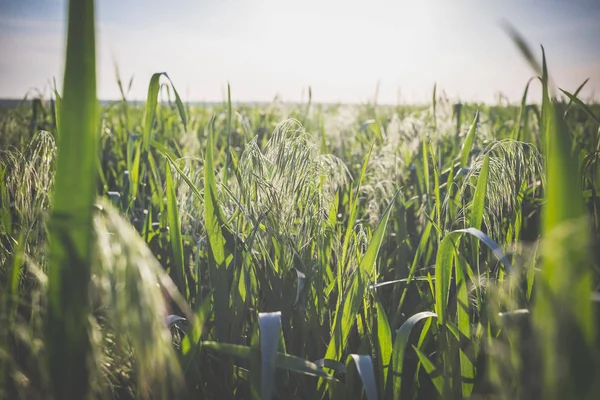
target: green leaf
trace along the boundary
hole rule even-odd
[[[370,243],[359,265],[359,270],[365,273],[366,276],[373,279],[377,271],[375,270],[377,257],[385,234],[391,210],[396,199],[398,192],[396,192],[390,201],[383,214],[377,226]]]
[[[204,201],[205,223],[209,247],[209,270],[211,282],[215,287],[214,299],[215,307],[215,316],[217,332],[217,337],[222,341],[228,340],[229,332],[229,325],[228,321],[230,317],[229,308],[229,295],[230,291],[228,279],[225,250],[226,241],[221,228],[222,224],[221,212],[218,199],[213,157],[214,144],[213,139],[213,128],[214,116],[209,125],[209,134],[207,140],[204,171],[205,191]]]
[[[484,158],[483,164],[480,171],[474,196],[473,200],[472,211],[471,209],[470,227],[480,230],[481,229],[487,189],[490,153],[487,153]]]
[[[202,347],[235,357],[242,359],[247,360],[254,356],[258,356],[258,349],[243,345],[239,345],[219,342],[209,341],[202,341]]]
[[[384,378],[381,381],[381,387],[380,392],[384,393],[386,382],[388,376],[385,372],[385,369],[389,367],[392,351],[392,336],[390,327],[384,308],[379,300],[375,300],[376,312],[376,321],[377,335],[376,340],[378,355],[377,357],[380,376]]]
[[[581,101],[577,96],[570,93],[562,89],[560,89],[570,100],[572,102],[576,104],[584,110],[584,112],[598,124],[600,124],[600,117],[599,117],[592,111],[590,107]]]
[[[512,271],[512,266],[499,245],[492,239],[484,233],[474,228],[467,228],[453,231],[446,235],[441,242],[436,256],[435,285],[436,311],[438,317],[438,325],[445,325],[448,319],[447,310],[449,293],[453,267],[454,255],[460,239],[465,233],[474,236],[487,246],[498,260],[502,263],[508,271]]]
[[[60,138],[52,199],[52,207],[48,227],[50,248],[48,274],[48,317],[46,321],[45,339],[51,386],[51,396],[57,399],[84,398],[89,394],[90,382],[89,360],[92,356],[89,329],[90,306],[88,290],[90,283],[93,242],[92,208],[96,197],[98,106],[96,91],[94,0],[70,0],[68,11],[68,32],[62,107],[60,111]]]
[[[465,277],[466,266],[464,261],[458,254],[455,259],[456,294],[457,298],[457,319],[458,329],[462,337],[470,342],[471,340],[471,326],[470,315],[469,298],[467,284]],[[461,385],[462,395],[465,398],[469,398],[473,389],[473,384],[475,377],[475,369],[473,364],[461,348],[460,351],[460,359],[461,377],[463,380]]]
[[[184,126],[184,130],[187,129],[187,118],[185,113],[185,109],[178,93],[166,72],[159,72],[152,75],[147,92],[147,96],[144,120],[143,141],[143,149],[148,152],[152,138],[151,136],[153,123],[154,121],[158,99],[158,95],[160,88],[160,77],[164,75],[170,82],[176,98],[176,105],[178,109],[181,120]]]
[[[350,193],[349,207],[350,205],[350,213],[345,233],[342,251],[342,256],[338,262],[337,275],[337,282],[340,301],[341,301],[341,294],[343,291],[343,283],[342,276],[346,270],[347,260],[347,254],[351,237],[353,232],[357,217],[358,205],[358,194],[365,175],[370,156],[373,147],[371,146],[366,156],[361,169],[361,172],[354,197]],[[338,308],[340,303],[339,301],[338,301]]]
[[[178,210],[176,193],[171,172],[170,165],[166,163],[166,186],[167,206],[168,222],[170,239],[173,255],[173,261],[171,275],[177,287],[181,294],[187,297],[187,289],[183,248],[183,244],[181,232],[181,228]]]
[[[430,312],[421,312],[412,316],[404,322],[402,326],[398,329],[395,336],[391,361],[391,367],[388,373],[388,388],[387,392],[389,398],[390,389],[393,389],[393,398],[400,399],[402,387],[402,375],[404,359],[410,335],[413,329],[419,322],[428,318],[436,318],[437,314]]]
[[[325,357],[330,359],[339,360],[344,346],[351,328],[364,298],[366,288],[363,276],[369,276],[373,275],[375,268],[375,263],[384,235],[389,217],[389,214],[397,194],[396,193],[386,209],[377,227],[365,254],[360,263],[358,270],[352,274],[350,287],[342,300],[342,304],[337,307],[333,326],[332,337],[328,346]]]
[[[426,355],[413,345],[412,346],[425,370],[429,376],[436,389],[442,398],[444,397],[444,381],[442,375],[436,368]]]
[[[463,143],[460,153],[460,167],[464,168],[467,166],[469,155],[471,151],[474,141],[476,133],[479,116],[479,112],[477,111]]]

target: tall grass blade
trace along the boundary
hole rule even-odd
[[[477,125],[479,117],[479,112],[477,111],[474,118],[472,123],[466,136],[460,151],[460,168],[466,168],[468,161],[470,152],[471,152],[475,137],[477,129]]]
[[[71,0],[68,6],[68,33],[63,98],[60,120],[60,140],[52,201],[52,209],[49,223],[50,263],[48,271],[48,295],[49,305],[46,332],[49,371],[51,376],[53,397],[57,399],[86,398],[89,389],[91,348],[88,318],[91,310],[88,292],[93,238],[92,219],[92,207],[96,193],[96,158],[98,106],[96,94],[95,26],[93,0]]]
[[[209,270],[211,281],[215,287],[214,299],[217,336],[221,341],[227,341],[229,334],[229,326],[228,322],[229,316],[229,287],[226,260],[225,238],[221,229],[222,213],[220,209],[219,202],[217,195],[217,187],[214,166],[214,157],[213,153],[214,149],[213,129],[214,117],[209,124],[209,132],[207,140],[204,173],[205,188],[204,203],[205,220],[210,253],[209,254]]]
[[[389,218],[389,215],[395,199],[396,194],[390,202],[377,227],[365,254],[360,263],[358,270],[353,273],[351,277],[351,284],[342,300],[341,305],[337,308],[333,325],[332,337],[327,348],[325,358],[339,360],[344,346],[351,328],[364,298],[366,286],[364,279],[373,275],[375,271],[375,264],[377,256],[383,240]]]
[[[470,319],[470,306],[466,275],[466,266],[464,261],[460,255],[455,255],[455,276],[456,286],[457,308],[457,322],[460,340],[468,341],[468,345],[471,345],[471,331],[472,327]],[[469,398],[473,389],[475,377],[475,368],[472,362],[466,354],[464,349],[459,349],[459,356],[461,375],[461,389],[463,398]]]
[[[170,166],[171,165],[167,164],[165,173],[166,177],[166,185],[167,207],[168,221],[170,241],[173,254],[173,262],[171,276],[181,294],[187,298],[187,289],[182,235],[177,202],[177,198]]]
[[[383,306],[379,300],[375,300],[376,314],[376,344],[378,353],[377,357],[379,372],[379,376],[382,378],[380,382],[380,393],[385,393],[386,382],[388,378],[387,370],[390,366],[390,361],[392,353],[392,336],[390,326]]]

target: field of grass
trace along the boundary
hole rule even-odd
[[[123,99],[99,107],[96,96],[93,0],[70,3],[69,33],[64,88],[50,99],[40,98],[0,112],[0,398],[238,399],[428,399],[432,398],[593,399],[600,397],[600,343],[598,317],[600,297],[600,106],[577,97],[581,88],[554,88],[542,52],[530,50],[516,33],[509,33],[533,68],[520,105],[453,104],[434,90],[430,105],[324,105],[306,104],[236,105],[234,87],[228,89],[229,100],[218,106],[194,106],[180,102],[176,77],[156,73],[149,83],[146,103],[127,102],[127,84],[118,77]],[[528,98],[527,91],[533,84],[542,86],[542,99]]]

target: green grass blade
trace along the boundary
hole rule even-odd
[[[508,259],[498,244],[492,239],[484,233],[479,230],[472,228],[467,228],[453,231],[446,235],[440,244],[436,258],[435,283],[435,290],[436,310],[439,325],[445,325],[448,320],[447,307],[453,268],[453,263],[455,252],[458,247],[459,240],[465,233],[475,237],[489,248],[497,259],[503,264],[506,270],[512,271],[512,266]]]
[[[505,31],[511,38],[520,51],[523,56],[537,74],[542,74],[542,68],[530,49],[530,47],[523,38],[512,25],[507,22],[504,22],[503,27]]]
[[[350,283],[340,305],[337,307],[333,324],[332,335],[324,358],[336,360],[340,360],[349,332],[355,320],[364,296],[365,284],[360,271],[355,271],[350,278]]]
[[[151,78],[148,89],[147,94],[145,113],[144,121],[143,136],[143,146],[144,150],[148,150],[150,145],[152,128],[156,111],[159,90],[160,88],[160,77],[164,73],[154,73]]]
[[[359,268],[361,272],[365,273],[367,277],[373,279],[376,274],[376,261],[386,230],[390,214],[390,213],[398,193],[397,191],[390,201],[379,222],[367,249],[367,250],[361,260]]]
[[[523,94],[521,99],[521,103],[517,120],[517,123],[513,130],[511,137],[515,140],[519,141],[522,140],[521,135],[523,128],[526,128],[525,123],[527,104],[527,99],[529,87],[534,78],[530,78],[527,83]]]
[[[423,367],[429,376],[436,389],[442,398],[444,398],[444,380],[442,375],[433,364],[426,355],[413,345],[412,346],[416,353]]]
[[[210,297],[205,301],[204,301],[197,312],[189,330],[183,339],[181,345],[181,349],[182,353],[188,360],[185,366],[184,373],[188,372],[201,344],[201,337],[205,324],[209,317],[210,309],[212,305],[212,297]]]
[[[428,144],[426,139],[425,138],[422,142],[422,146],[423,168],[423,172],[425,185],[424,192],[428,194],[429,194],[430,188],[430,182],[429,161],[429,157]]]
[[[463,143],[462,147],[460,151],[460,168],[466,168],[468,161],[470,152],[471,152],[475,137],[477,129],[477,125],[479,117],[479,112],[477,111]]]
[[[376,312],[376,343],[378,354],[377,358],[378,362],[379,373],[382,378],[380,384],[380,392],[384,394],[388,375],[386,369],[389,369],[390,361],[392,353],[392,335],[388,320],[383,306],[379,300],[375,300]]]
[[[56,87],[55,87],[53,91],[54,92],[56,104],[55,109],[56,131],[56,136],[57,142],[59,141],[61,128],[61,118],[62,114],[63,102],[61,97]]]
[[[375,264],[380,247],[385,233],[390,212],[397,193],[389,204],[379,223],[366,251],[360,263],[358,270],[352,274],[350,286],[342,300],[341,304],[337,307],[333,327],[332,337],[328,346],[325,357],[330,359],[339,360],[344,346],[351,328],[362,303],[365,293],[366,286],[363,277],[372,276],[375,270]]]
[[[589,79],[590,78],[586,78],[582,84],[577,88],[573,94],[574,97],[578,97],[580,92],[585,86],[588,83]],[[570,98],[569,102],[566,107],[564,115],[566,119],[566,117],[573,103],[573,102]]]
[[[166,186],[167,208],[169,233],[173,255],[173,262],[171,276],[178,289],[183,296],[187,298],[187,289],[185,269],[185,263],[183,249],[183,242],[181,232],[181,226],[179,216],[176,191],[174,185],[170,166],[167,162],[166,167]]]
[[[205,223],[210,251],[209,262],[209,268],[211,281],[215,288],[214,300],[215,306],[215,316],[218,338],[222,341],[227,341],[229,334],[229,326],[228,322],[229,316],[229,288],[225,250],[226,242],[221,227],[222,215],[217,195],[217,187],[215,174],[213,153],[214,149],[213,128],[214,117],[209,124],[209,134],[207,140],[204,171],[205,193],[204,199]]]
[[[485,157],[479,175],[474,195],[470,221],[470,227],[481,230],[484,209],[488,182],[489,164],[490,154],[488,153]]]
[[[152,74],[147,93],[146,106],[145,110],[143,134],[143,149],[148,152],[152,138],[152,129],[156,113],[156,109],[158,101],[158,96],[160,88],[160,77],[164,75],[170,82],[174,92],[176,100],[176,105],[180,115],[180,117],[185,129],[187,129],[187,119],[184,106],[180,98],[180,97],[167,73],[162,72]]]
[[[202,347],[216,351],[220,353],[226,354],[230,356],[245,360],[249,360],[251,357],[258,356],[258,350],[249,346],[232,344],[220,342],[210,341],[202,341]]]
[[[466,275],[465,272],[467,267],[459,254],[455,258],[455,274],[456,286],[457,308],[457,323],[460,337],[471,342],[471,328],[469,298]],[[470,397],[473,389],[473,384],[475,377],[475,369],[473,364],[461,348],[459,352],[460,367],[462,380],[461,385],[462,395],[465,399]]]
[[[560,89],[570,100],[572,102],[576,104],[584,110],[584,112],[598,124],[600,124],[600,117],[596,115],[595,114],[588,105],[587,105],[580,100],[577,96],[566,91],[562,89]]]
[[[346,264],[347,254],[352,234],[354,231],[354,224],[356,223],[358,208],[358,194],[366,173],[367,166],[369,161],[372,150],[372,146],[371,146],[366,156],[362,166],[361,171],[356,189],[356,193],[353,197],[351,195],[349,204],[350,208],[350,213],[345,233],[342,251],[342,256],[338,263],[337,274],[337,282],[340,301],[341,301],[341,294],[343,290],[343,284],[342,277],[346,269]]]
[[[397,331],[395,336],[391,361],[391,366],[388,373],[388,387],[386,392],[390,398],[390,393],[393,389],[393,398],[400,399],[402,388],[402,374],[406,350],[411,333],[413,329],[419,322],[428,318],[436,318],[437,314],[430,312],[420,312],[407,319]]]
[[[458,233],[452,232],[444,237],[440,243],[436,257],[435,276],[435,299],[436,303],[435,310],[438,317],[438,325],[445,325],[448,319],[447,310],[453,266],[454,246],[457,246],[457,242],[460,237]]]
[[[49,223],[50,263],[48,271],[48,315],[46,327],[46,342],[53,397],[57,399],[83,398],[88,395],[90,379],[89,361],[91,356],[88,318],[91,310],[88,291],[90,279],[90,268],[93,246],[92,207],[96,194],[96,162],[98,107],[96,92],[94,0],[71,0],[68,6],[68,33],[63,98],[60,120],[60,140],[52,201],[52,209]]]
[[[586,398],[599,390],[597,375],[589,372],[598,368],[598,352],[595,344],[596,332],[595,312],[589,299],[593,282],[587,244],[589,243],[589,229],[587,225],[587,215],[581,196],[580,175],[577,157],[573,155],[569,131],[558,110],[558,106],[550,96],[545,53],[542,49],[544,71],[543,86],[547,162],[546,169],[547,180],[546,203],[543,212],[543,258],[544,274],[536,278],[539,289],[536,293],[534,313],[534,325],[541,336],[544,359],[544,392],[548,398]]]

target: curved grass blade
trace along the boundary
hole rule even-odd
[[[599,117],[592,111],[590,107],[581,101],[577,96],[570,93],[562,89],[560,89],[570,100],[572,102],[576,104],[583,109],[585,113],[597,123],[600,124],[600,117]]]
[[[500,245],[487,235],[481,231],[477,229],[473,228],[466,228],[468,229],[454,231],[457,232],[463,232],[471,235],[477,238],[481,242],[487,246],[492,252],[495,257],[502,263],[508,272],[512,272],[513,270],[512,265],[507,257],[503,251]]]
[[[588,82],[590,78],[586,78],[582,84],[577,88],[573,94],[574,97],[578,97],[578,96],[580,92],[585,86]],[[573,103],[572,99],[571,101],[570,99],[569,102],[565,108],[564,116],[566,120],[566,117]]]
[[[269,313],[259,313],[260,340],[261,358],[261,398],[267,400],[271,399],[275,382],[275,365],[277,357],[277,350],[279,346],[281,333],[281,312],[273,312]]]
[[[412,316],[397,330],[394,342],[392,355],[390,360],[391,364],[388,374],[388,386],[386,391],[389,397],[391,391],[393,390],[393,398],[400,399],[402,386],[402,376],[403,364],[407,346],[410,335],[413,329],[419,322],[428,318],[436,318],[437,314],[430,312],[421,312]]]
[[[353,362],[362,381],[365,393],[368,400],[377,400],[378,398],[376,381],[371,357],[367,355],[362,355],[352,354],[348,356],[346,363],[346,370]]]
[[[418,276],[420,277],[413,277],[413,278],[409,280],[408,278],[389,281],[381,282],[369,286],[369,289],[374,289],[385,286],[398,283],[409,283],[412,281],[426,281],[429,279],[426,277]]]
[[[184,107],[179,95],[174,86],[170,78],[165,71],[152,74],[147,93],[147,97],[144,120],[143,141],[143,149],[148,152],[151,141],[151,136],[152,128],[155,116],[158,99],[158,95],[160,88],[160,77],[164,75],[169,81],[174,92],[176,100],[176,105],[179,111],[180,117],[185,129],[187,129],[187,119]]]
[[[452,274],[455,249],[458,245],[460,239],[465,233],[474,236],[487,246],[498,260],[503,264],[508,271],[512,271],[512,266],[508,259],[498,244],[492,239],[484,233],[477,229],[470,228],[453,231],[446,235],[440,244],[436,258],[435,283],[436,311],[438,315],[438,324],[445,325],[447,321],[447,308],[450,285]]]

